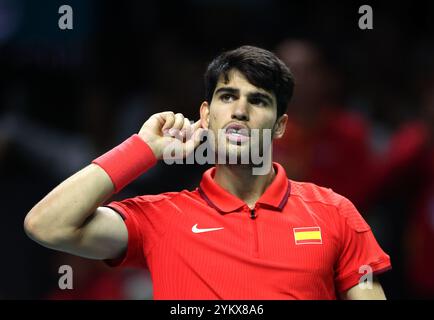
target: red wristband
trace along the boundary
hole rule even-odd
[[[124,187],[142,174],[156,164],[157,160],[152,150],[145,141],[143,141],[136,133],[119,145],[91,162],[94,163],[101,167],[110,177],[115,188],[115,193],[119,192]]]

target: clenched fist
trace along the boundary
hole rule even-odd
[[[190,123],[189,119],[185,118],[183,114],[167,111],[152,115],[143,125],[138,134],[150,147],[157,159],[162,159],[164,151],[164,148],[175,142],[180,143],[184,157],[188,156],[200,143],[201,139],[201,135],[204,130],[201,126],[199,120],[194,123]]]

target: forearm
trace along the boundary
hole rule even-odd
[[[32,208],[26,217],[25,222],[25,229],[30,237],[41,242],[52,243],[68,237],[79,230],[86,220],[95,210],[99,206],[112,195],[114,188],[112,181],[106,172],[96,164],[91,164],[73,175],[64,181],[54,189]]]
[[[93,163],[70,177],[54,189],[36,205],[28,214],[25,220],[25,229],[27,234],[36,241],[51,248],[77,247],[88,219],[96,218],[92,215],[98,207],[114,193],[120,190],[157,162],[152,150],[138,135],[133,135],[122,143],[93,161]],[[95,234],[92,230],[90,233]]]
[[[115,256],[127,246],[127,231],[124,223],[118,214],[110,208],[98,208],[114,193],[118,192],[154,165],[161,157],[164,147],[175,141],[175,137],[165,137],[162,132],[164,128],[180,130],[185,129],[187,133],[199,125],[199,121],[192,125],[180,114],[175,115],[171,112],[164,112],[152,116],[143,126],[139,134],[135,134],[116,147],[97,158],[91,164],[67,179],[55,188],[37,204],[33,207],[26,217],[24,224],[25,231],[32,239],[47,247],[83,256],[101,259]],[[183,144],[185,153],[193,151],[200,141],[199,137],[201,130],[197,130],[190,140]]]

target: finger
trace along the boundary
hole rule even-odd
[[[192,133],[192,131],[190,121],[188,118],[184,118],[184,123],[180,133],[183,138],[189,139]]]
[[[201,121],[200,119],[198,120],[194,123],[192,124],[193,130],[195,130],[199,128],[201,128]]]
[[[160,112],[162,113],[157,113],[152,115],[144,124],[143,126],[150,125],[157,128],[158,130],[162,130],[163,127],[166,121],[166,116],[171,112]]]
[[[181,129],[184,124],[184,116],[180,113],[174,114],[175,120],[172,126],[169,130],[169,134],[172,136],[177,138],[178,139],[182,139],[180,132]]]
[[[181,113],[177,113],[175,114],[174,115],[174,120],[171,127],[169,128],[168,132],[170,136],[175,137],[178,139],[181,137],[180,134],[180,128],[181,130],[183,123],[184,125],[184,117]]]
[[[195,138],[199,139],[199,141],[196,141],[196,147],[199,143],[200,145],[200,141],[203,137],[204,133],[206,133],[208,129],[202,127],[202,124],[200,118],[199,120],[192,124],[193,134]]]
[[[187,130],[191,127],[190,120],[188,118],[184,118],[184,122],[183,126],[181,130]]]
[[[196,130],[201,127],[201,123],[200,120],[199,120],[194,123],[189,121],[188,128],[186,131],[186,138],[187,140],[190,139]]]
[[[174,129],[181,130],[184,124],[184,120],[185,118],[183,114],[181,113],[176,113],[175,116],[175,121],[172,128]]]
[[[170,112],[164,112],[159,114],[162,119],[163,119],[164,123],[163,127],[162,128],[163,133],[165,133],[171,128],[172,128],[175,121],[175,115],[173,112],[169,111]]]

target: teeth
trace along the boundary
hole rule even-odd
[[[227,131],[227,133],[231,134],[234,133],[238,133],[239,130],[238,130],[234,128],[229,128]]]
[[[226,130],[226,134],[231,134],[241,136],[249,136],[247,130],[243,128],[235,129],[237,128],[230,128]]]

